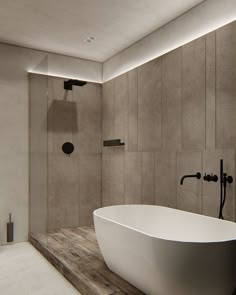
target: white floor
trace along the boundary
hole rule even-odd
[[[8,246],[0,246],[0,294],[9,295],[79,295],[80,293],[50,264],[48,262],[41,254],[28,243],[21,243]]]

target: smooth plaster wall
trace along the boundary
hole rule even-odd
[[[207,182],[195,179],[186,179],[181,187],[180,180],[184,174],[211,173],[219,175],[220,159],[224,159],[224,171],[233,176],[234,182],[227,187],[227,197],[224,210],[224,218],[235,222],[236,181],[235,177],[236,121],[236,96],[236,21],[191,42],[103,84],[102,109],[103,123],[102,130],[103,140],[119,138],[126,143],[123,147],[104,147],[102,157],[102,194],[103,206],[122,204],[153,204],[175,208],[201,214],[218,217],[220,194],[220,183]]]
[[[102,66],[98,63],[57,55],[47,53],[4,44],[0,44],[0,132],[1,136],[0,157],[0,174],[1,178],[0,183],[0,243],[5,243],[6,239],[6,223],[8,220],[8,213],[12,211],[13,219],[15,223],[15,242],[25,241],[28,237],[28,220],[29,211],[28,184],[28,151],[29,135],[28,118],[29,114],[28,109],[29,105],[28,84],[28,71],[42,71],[42,67],[37,67],[44,59],[48,57],[48,67],[43,67],[45,70],[44,74],[61,75],[67,77],[76,77],[80,79],[97,82],[101,82],[102,78]]]
[[[48,161],[48,149],[47,126],[48,91],[48,76],[30,73],[29,76],[29,232],[33,232],[38,234],[38,238],[43,242],[47,242],[46,234],[48,226],[48,171],[47,167]],[[41,63],[41,69],[47,66],[47,58],[44,63]]]
[[[103,63],[103,82],[107,81],[130,70],[164,54],[206,34],[219,28],[235,20],[236,18],[236,0],[226,0],[222,1],[214,0],[207,0],[195,7],[176,19],[137,42],[127,48],[109,59]]]

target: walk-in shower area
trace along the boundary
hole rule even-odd
[[[68,79],[59,78],[35,74],[29,74],[30,100],[30,232],[40,236],[45,234],[50,230],[70,227],[70,228],[92,224],[92,213],[96,208],[101,207],[102,200],[101,193],[101,84],[89,83],[85,85],[75,85],[68,89],[67,85]]]
[[[125,291],[130,290],[130,294],[142,294],[138,290],[110,271],[103,260],[96,238],[93,223],[93,211],[102,206],[102,94],[102,85],[94,83],[86,83],[81,81],[36,74],[29,74],[30,108],[30,234],[29,238],[32,244],[83,294],[101,294],[105,290],[111,294],[117,290]]]

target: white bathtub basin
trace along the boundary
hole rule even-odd
[[[148,295],[232,295],[236,285],[236,224],[204,216],[164,207],[141,205],[122,205],[102,208],[93,212],[96,234],[101,251],[108,268]]]

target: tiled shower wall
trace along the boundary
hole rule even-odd
[[[198,172],[219,174],[219,160],[223,158],[226,172],[234,177],[234,183],[228,186],[226,203],[224,213],[226,219],[235,220],[235,182],[236,114],[236,22],[234,22],[133,70],[103,84],[102,105],[102,134],[103,140],[119,138],[126,143],[124,147],[102,147],[102,206],[133,203],[142,204],[156,204],[217,217],[219,208],[220,188],[219,183],[206,182],[194,179],[186,179],[182,187],[179,179],[185,174],[190,174]]]
[[[82,87],[73,86],[73,91],[64,91],[64,82],[65,79],[50,77],[48,81],[48,176],[48,227],[49,229],[87,225],[92,223],[92,211],[101,206],[101,89],[101,84],[89,83]],[[74,152],[69,156],[65,155],[62,150],[62,146],[64,142],[72,142],[75,148]]]
[[[49,229],[87,225],[92,224],[92,212],[97,208],[101,207],[101,119],[101,84],[89,83],[82,87],[74,86],[72,91],[64,91],[64,82],[65,79],[34,74],[30,74],[31,94],[31,100],[30,113],[31,117],[30,122],[30,128],[31,132],[30,141],[30,161],[31,165],[30,174],[30,222],[31,232],[45,232]],[[69,156],[63,153],[62,146],[66,142],[72,142],[74,145],[74,152]]]

